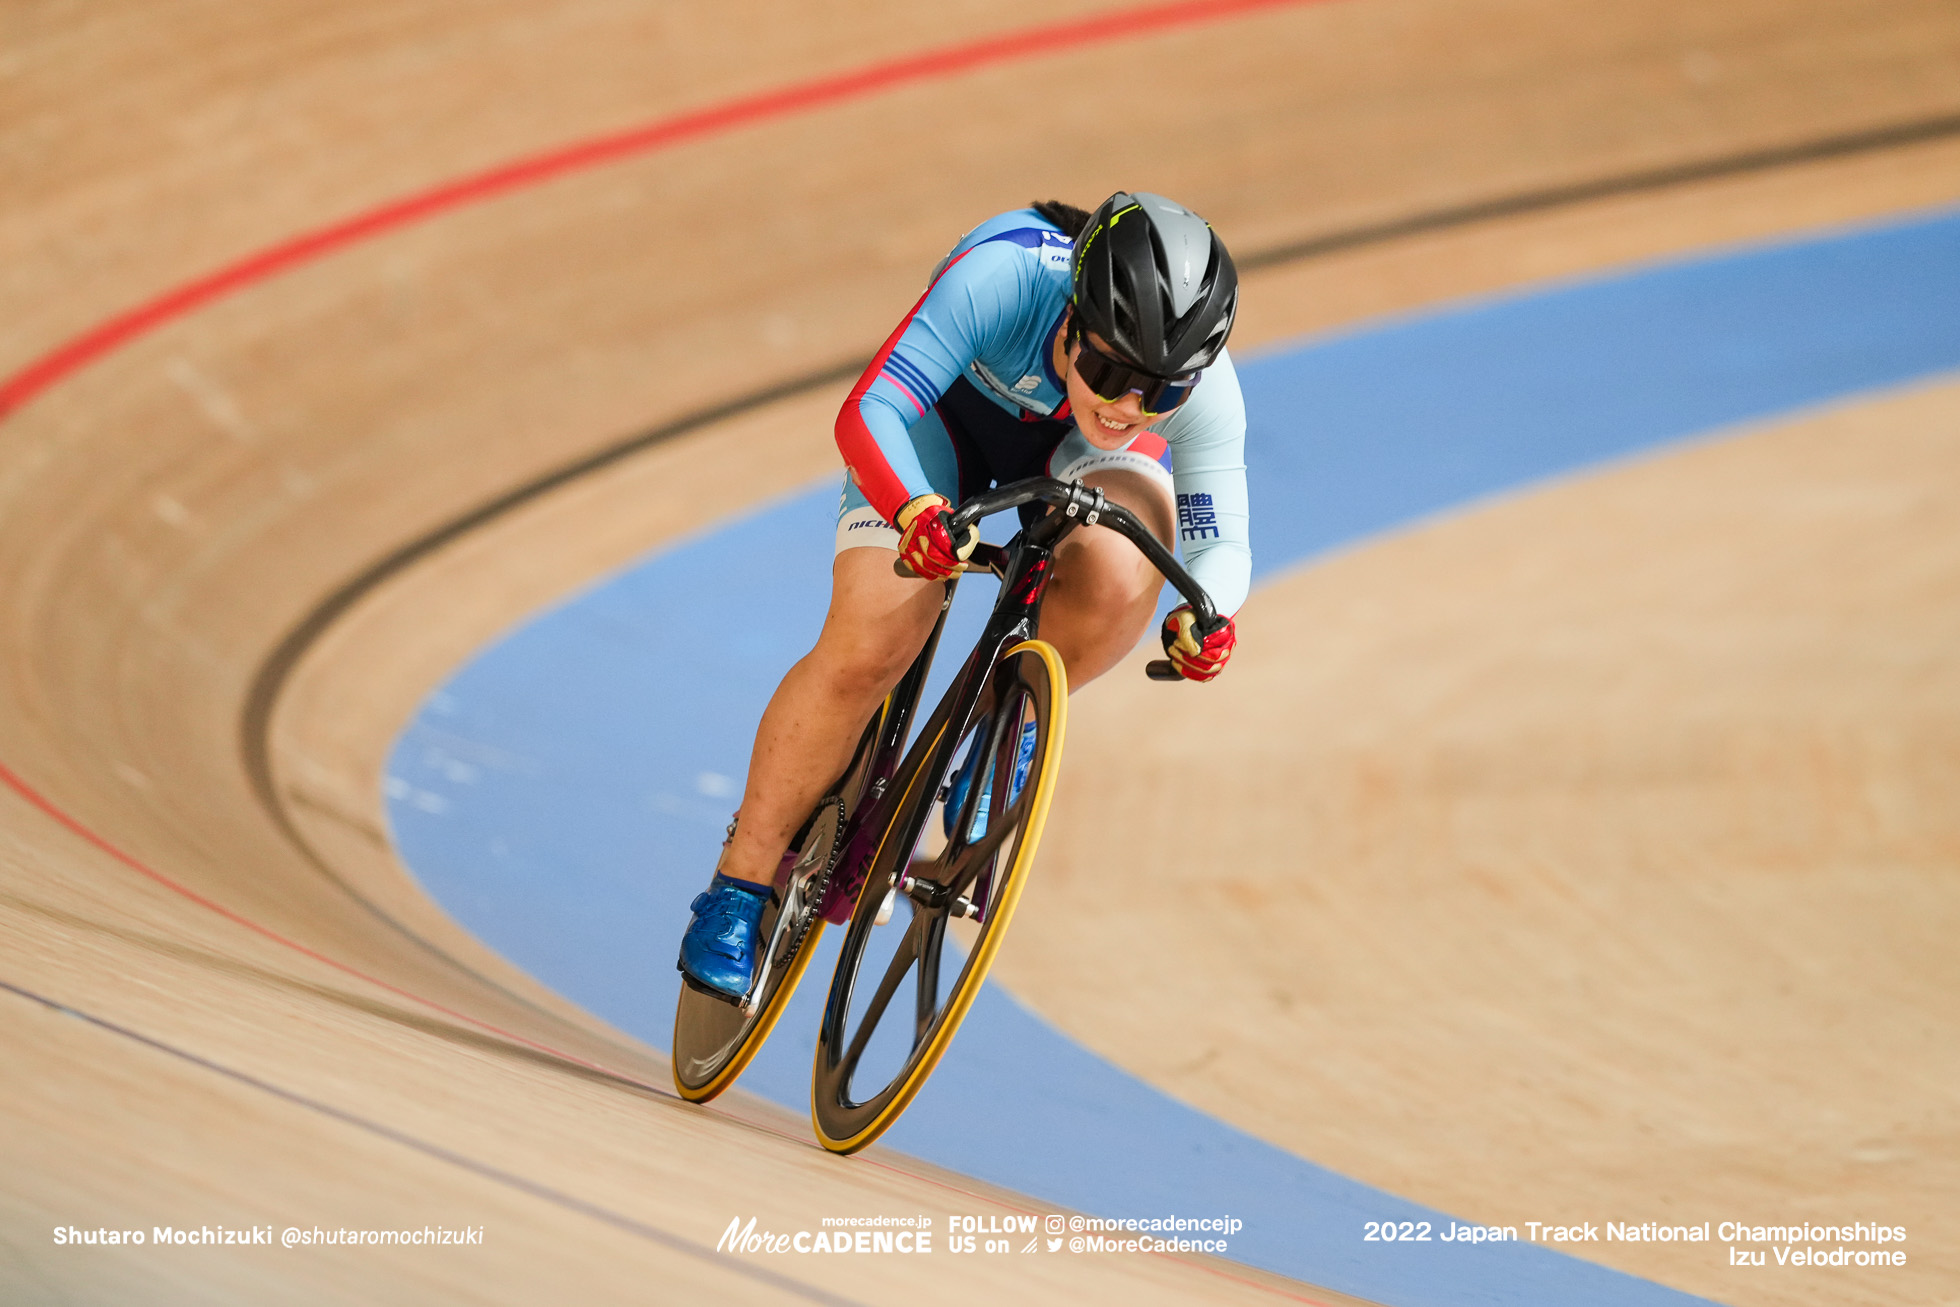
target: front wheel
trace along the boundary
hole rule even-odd
[[[900,797],[867,872],[844,940],[819,1033],[813,1078],[813,1119],[820,1142],[831,1151],[849,1154],[869,1145],[898,1118],[929,1076],[975,998],[1009,925],[1034,857],[1058,774],[1066,717],[1067,679],[1058,653],[1043,641],[1014,644],[998,661],[953,748],[941,747],[960,715],[920,739],[892,783]],[[859,978],[876,978],[867,992],[860,992]],[[880,912],[890,901],[901,910]]]

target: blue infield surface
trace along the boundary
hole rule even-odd
[[[836,485],[828,482],[671,545],[528,621],[482,651],[424,704],[391,756],[387,808],[400,851],[427,889],[460,922],[544,983],[659,1048],[668,1048],[677,984],[673,961],[689,898],[704,884],[741,785],[754,726],[780,675],[813,641],[825,608]],[[1960,214],[1947,212],[1539,287],[1266,349],[1239,364],[1249,408],[1256,575],[1262,578],[1359,539],[1476,499],[1748,420],[1769,418],[1960,367]],[[1239,1217],[1231,1258],[1387,1304],[1655,1304],[1701,1300],[1531,1244],[1363,1243],[1364,1220],[1428,1221],[1440,1233],[1452,1219],[1316,1166],[1175,1101],[1075,1044],[991,984],[924,1092],[884,1144],[1080,1212],[1118,1217]],[[837,931],[742,1086],[806,1111],[815,1031]],[[944,649],[964,651],[993,587],[972,582]]]

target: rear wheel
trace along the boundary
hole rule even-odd
[[[824,925],[818,909],[842,846],[845,829],[871,765],[888,704],[871,719],[837,791],[820,801],[794,839],[758,927],[758,938],[765,941],[758,985],[748,1005],[740,1004],[699,989],[683,975],[674,1028],[672,1060],[676,1089],[687,1101],[706,1102],[733,1084],[768,1037],[807,968]]]
[[[849,924],[820,1029],[813,1079],[813,1120],[821,1143],[832,1151],[850,1154],[870,1144],[898,1118],[930,1075],[975,998],[1008,927],[1035,854],[1058,771],[1066,714],[1066,674],[1054,648],[1033,639],[1011,647],[996,665],[955,749],[940,749],[945,731],[919,743],[892,783],[900,798],[867,873]],[[947,777],[975,749],[977,766],[951,817],[940,820],[942,802],[956,802]],[[885,925],[878,925],[879,910],[891,894],[897,902]]]

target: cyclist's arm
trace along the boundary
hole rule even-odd
[[[1171,447],[1178,541],[1187,568],[1212,598],[1220,614],[1235,614],[1249,593],[1251,562],[1249,543],[1249,505],[1244,462],[1245,407],[1236,374],[1228,353],[1222,353],[1207,371],[1188,402],[1155,428]]]
[[[995,333],[1010,324],[1018,311],[1022,278],[1015,264],[1016,246],[979,244],[952,260],[881,348],[843,405],[835,425],[836,440],[848,470],[872,506],[890,522],[906,501],[932,491],[909,437],[909,428],[931,409],[949,385],[985,351]]]

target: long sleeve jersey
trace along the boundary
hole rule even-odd
[[[1009,413],[1055,418],[1069,417],[1064,379],[1055,372],[1051,346],[1069,302],[1072,241],[1032,209],[1000,214],[967,234],[936,270],[926,292],[886,342],[850,395],[836,421],[836,438],[851,476],[874,508],[890,521],[907,501],[932,490],[907,433],[962,373],[982,393]],[[1177,506],[1179,543],[1187,568],[1212,597],[1220,613],[1234,613],[1246,598],[1250,576],[1249,517],[1243,450],[1246,420],[1243,398],[1230,357],[1221,352],[1185,404],[1149,424],[1169,448]]]

